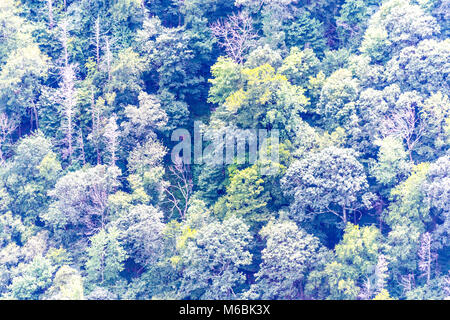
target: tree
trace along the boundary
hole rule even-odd
[[[279,68],[282,62],[282,56],[281,58],[282,51],[277,49],[272,49],[269,45],[265,44],[264,46],[259,46],[251,51],[248,55],[246,62],[244,64],[245,67],[250,68],[255,68],[261,65],[268,64],[275,67],[277,69]],[[235,63],[234,64],[236,66],[240,66]],[[221,59],[221,57],[218,58]]]
[[[172,27],[163,26],[160,19],[156,17],[144,20],[143,27],[138,34],[138,42],[141,46],[143,55],[148,60],[147,71],[153,75],[149,79],[151,92],[160,95],[161,106],[167,112],[169,127],[175,128],[186,123],[189,111],[187,104],[193,109],[204,108],[204,106],[200,101],[204,99],[208,89],[205,79],[208,74],[204,68],[210,66],[210,55],[212,48],[212,40],[206,25],[207,21],[199,15],[199,10],[190,7],[200,5],[193,3],[184,3],[183,10],[189,11],[184,26]]]
[[[248,50],[254,46],[254,41],[257,37],[257,36],[253,28],[253,23],[251,17],[243,11],[239,12],[239,13],[230,15],[225,21],[217,21],[211,25],[212,32],[219,42],[219,43],[225,50],[229,56],[237,63],[242,64],[244,60],[244,57]]]
[[[14,243],[14,240],[17,239],[21,242],[25,242],[30,233],[31,230],[24,225],[21,218],[13,216],[10,212],[4,212],[4,208],[2,205],[2,209],[3,213],[0,216],[0,225],[1,229],[0,238],[0,248],[6,247],[10,244]],[[1,195],[4,197],[4,194]]]
[[[424,229],[424,223],[430,220],[429,211],[429,206],[424,203],[425,199],[425,195],[421,187],[421,185],[425,182],[427,173],[429,169],[429,164],[425,163],[413,167],[411,175],[399,185],[391,191],[391,197],[392,201],[388,212],[386,215],[385,220],[390,226],[399,225],[403,225],[407,226],[412,224],[416,226],[420,229]]]
[[[122,212],[118,219],[114,223],[122,235],[123,248],[127,251],[127,255],[144,267],[151,265],[158,260],[163,238],[163,233],[165,225],[162,221],[163,217],[163,212],[152,206],[143,205],[134,206],[128,210]]]
[[[245,169],[232,173],[230,179],[229,184],[226,189],[227,194],[221,199],[219,199],[214,208],[215,213],[221,216],[230,216],[234,215],[242,218],[251,226],[268,220],[269,216],[269,213],[266,207],[270,197],[268,193],[264,189],[264,180],[257,165],[254,165]]]
[[[13,297],[17,299],[23,299],[32,300],[37,299],[51,286],[54,268],[49,260],[43,257],[35,257],[31,263],[27,264],[23,263],[19,264],[17,272],[20,274],[14,278],[9,288]]]
[[[252,69],[246,68],[242,69],[241,74],[243,81],[239,81],[239,86],[230,94],[225,98],[225,102],[218,107],[212,115],[212,119],[222,122],[218,127],[223,127],[223,123],[245,129],[250,128],[280,129],[280,137],[285,137],[293,134],[294,129],[296,122],[300,120],[299,113],[305,111],[309,101],[304,95],[304,90],[300,87],[292,84],[288,81],[287,77],[276,72],[274,68],[267,64],[265,64]],[[221,84],[218,81],[213,83]]]
[[[99,165],[95,167],[83,169],[69,173],[58,180],[54,188],[49,193],[53,201],[48,211],[41,215],[48,225],[55,233],[55,237],[67,244],[73,241],[78,241],[85,242],[85,237],[93,234],[100,230],[107,224],[108,220],[106,211],[109,195],[113,193],[119,184],[118,182],[119,170],[117,167],[108,167],[103,165]]]
[[[75,75],[73,68],[73,66],[68,66],[63,69],[62,77],[63,81],[61,89],[62,90],[63,112],[63,126],[62,130],[65,136],[64,141],[67,146],[63,153],[63,158],[68,158],[69,164],[71,163],[74,150],[73,144],[74,136],[74,121],[73,121],[75,110],[74,110],[76,103],[76,95],[74,87]]]
[[[450,197],[449,178],[449,166],[450,160],[448,156],[443,156],[430,165],[427,175],[426,181],[422,184],[421,188],[425,194],[433,219],[436,223],[432,235],[432,247],[438,249],[449,246],[450,221],[450,210],[448,205]]]
[[[361,46],[360,51],[370,56],[373,61],[378,62],[384,62],[407,46],[415,45],[420,41],[431,37],[439,33],[439,27],[436,22],[436,20],[417,5],[412,5],[410,1],[398,0],[391,0],[382,4],[379,10],[371,17]]]
[[[75,87],[76,74],[75,71],[75,65],[71,64],[69,60],[69,53],[68,44],[69,38],[68,21],[64,19],[61,23],[61,41],[63,49],[63,66],[61,72],[62,81],[61,81],[59,97],[61,101],[62,109],[62,115],[63,119],[62,124],[62,130],[65,137],[64,142],[68,149],[63,150],[63,158],[68,158],[69,166],[71,163],[74,150],[73,146],[74,134],[74,122],[75,108],[77,104],[77,93]]]
[[[395,111],[386,118],[382,125],[385,134],[399,137],[405,141],[410,160],[413,163],[412,153],[416,145],[422,137],[426,129],[426,124],[417,113],[416,110],[420,110],[423,103],[421,97],[415,92],[406,92],[400,96],[395,106]]]
[[[29,117],[31,125],[35,122],[35,128],[39,126],[37,105],[38,99],[42,87],[40,84],[47,75],[48,68],[47,61],[47,57],[41,53],[37,45],[30,45],[30,46],[17,49],[11,56],[2,68],[0,72],[0,100],[2,103],[2,112],[6,112],[9,116],[24,117],[29,113]]]
[[[317,152],[308,154],[304,159],[294,162],[287,171],[281,182],[285,195],[292,198],[291,211],[294,218],[299,221],[310,219],[315,215],[323,213],[332,213],[341,221],[346,224],[351,213],[355,214],[355,211],[362,207],[361,198],[367,187],[367,181],[363,166],[357,160],[354,155],[356,153],[350,149],[342,149],[333,147],[329,147]]]
[[[128,169],[129,171],[128,180],[132,189],[135,193],[142,194],[141,190],[146,193],[150,198],[148,201],[154,204],[158,204],[163,199],[164,195],[165,184],[164,180],[165,170],[163,161],[167,151],[166,147],[155,138],[149,136],[148,140],[141,144],[136,145],[134,149],[129,153],[128,162]]]
[[[211,68],[212,79],[209,79],[209,81],[212,85],[209,91],[208,101],[212,103],[218,104],[222,104],[226,101],[227,97],[231,95],[235,90],[241,80],[240,66],[235,62],[231,58],[219,57],[217,61]]]
[[[372,175],[376,178],[378,182],[386,186],[392,187],[396,185],[405,178],[409,172],[411,164],[407,160],[407,154],[402,143],[398,138],[392,136],[388,136],[376,143],[380,146],[377,162],[374,162],[370,170]]]
[[[361,227],[348,223],[343,238],[339,244],[335,246],[335,259],[327,264],[324,271],[327,275],[330,288],[330,298],[337,299],[355,299],[363,290],[364,284],[367,279],[375,275],[375,280],[378,280],[378,285],[380,285],[380,263],[379,256],[384,252],[385,248],[381,241],[382,237],[378,229],[373,226]],[[376,267],[378,263],[378,272]]]
[[[78,271],[68,266],[65,265],[58,269],[55,275],[51,286],[46,292],[47,299],[52,300],[82,300],[84,299],[82,278]]]
[[[375,269],[375,286],[377,295],[382,294],[386,291],[387,280],[389,277],[389,273],[388,264],[389,264],[384,254],[379,254],[378,259]]]
[[[383,122],[388,116],[389,110],[395,110],[395,105],[401,93],[399,86],[394,84],[386,87],[382,90],[378,90],[371,88],[365,90],[360,93],[358,101],[356,101],[356,114],[351,116],[349,125],[347,126],[350,133],[349,139],[358,150],[368,155],[374,155],[375,151],[374,146],[376,140],[384,136],[380,122]]]
[[[12,133],[16,130],[17,126],[17,125],[14,120],[10,120],[6,114],[2,113],[0,115],[0,165],[4,164],[5,160],[4,154],[2,149],[6,147],[10,142],[10,138]]]
[[[144,92],[140,92],[138,97],[139,103],[139,107],[137,107],[130,105],[125,108],[125,113],[129,121],[124,122],[122,125],[125,135],[138,140],[141,140],[153,134],[155,130],[162,130],[169,120],[166,113],[162,108],[158,97],[148,94]]]
[[[87,249],[87,253],[88,259],[86,263],[87,280],[92,284],[106,285],[112,285],[119,279],[119,274],[123,269],[123,263],[127,256],[127,255],[119,240],[120,234],[118,229],[114,227],[110,227],[109,229],[102,229],[90,239],[90,245]]]
[[[92,129],[87,138],[94,146],[96,155],[96,162],[98,165],[101,164],[101,150],[103,146],[104,141],[104,131],[106,123],[106,119],[104,117],[105,109],[105,100],[101,97],[96,100],[95,101],[93,89],[91,89],[91,107]]]
[[[376,11],[378,2],[371,0],[346,0],[340,10],[336,21],[337,31],[340,37],[340,41],[344,44],[347,44],[355,46],[360,44],[370,16]]]
[[[340,69],[336,71],[327,79],[323,85],[317,111],[322,117],[327,129],[331,131],[337,127],[345,124],[348,120],[351,114],[354,113],[355,105],[360,89],[358,80],[354,78],[351,72],[347,69]]]
[[[406,293],[405,297],[409,300],[445,300],[447,297],[445,291],[445,277],[440,277],[432,280],[427,284],[414,288]]]
[[[119,139],[120,135],[119,128],[116,121],[117,121],[117,116],[113,115],[109,120],[106,126],[105,125],[105,130],[104,135],[107,141],[106,144],[107,150],[109,154],[110,158],[110,163],[111,167],[116,165],[117,157],[116,155],[119,147]]]
[[[53,152],[51,142],[40,132],[24,138],[17,143],[15,154],[7,166],[0,171],[0,177],[10,198],[9,208],[13,213],[23,217],[27,224],[37,221],[39,215],[44,213],[47,209],[49,204],[49,197],[47,193],[53,188],[61,174],[61,166],[56,156]]]
[[[368,56],[354,54],[349,56],[348,60],[347,67],[360,82],[360,86],[363,88],[372,88],[381,89],[386,86],[385,80],[383,75],[384,73],[384,66],[377,64],[373,64]]]
[[[425,163],[413,167],[411,175],[391,191],[391,202],[388,209],[384,214],[383,220],[392,228],[387,237],[387,241],[390,246],[389,255],[391,258],[391,270],[396,276],[403,275],[403,278],[408,277],[408,284],[411,280],[410,275],[413,275],[417,267],[417,253],[420,243],[420,236],[425,230],[425,225],[431,220],[430,217],[429,205],[425,199],[425,195],[421,187],[425,180],[430,165]]]
[[[292,6],[294,1],[288,0],[289,1],[283,0],[279,1],[276,0],[272,1],[254,1],[259,4],[255,4],[262,6],[260,14],[262,27],[261,28],[265,36],[261,40],[268,44],[273,48],[284,47],[285,33],[283,29],[283,22],[289,19],[293,19],[292,12],[294,11]],[[237,4],[248,2],[254,2],[252,1],[236,1],[236,5]]]
[[[324,264],[327,250],[322,247],[318,239],[308,234],[303,230],[298,228],[292,221],[271,221],[261,229],[261,235],[266,241],[266,246],[262,251],[262,260],[259,270],[255,275],[257,281],[251,287],[249,292],[245,293],[244,297],[260,299],[301,299],[305,298],[304,291],[304,287],[308,275],[313,269],[320,268],[321,264]]]
[[[450,112],[450,101],[448,96],[441,93],[442,92],[437,92],[424,101],[420,115],[422,119],[426,124],[426,129],[422,136],[419,146],[416,149],[417,154],[420,155],[420,158],[428,161],[433,160],[441,156],[443,156],[448,148],[448,142],[450,137],[450,133],[448,123],[447,125]]]
[[[0,48],[1,64],[3,65],[6,61],[10,53],[12,52],[22,45],[27,45],[33,41],[31,33],[32,29],[32,25],[23,17],[20,14],[20,9],[14,1],[10,0],[6,0],[2,2],[0,9],[1,11],[0,19],[3,26],[1,33],[2,42]]]
[[[157,85],[160,93],[164,88],[175,95],[176,99],[182,101],[194,101],[195,98],[200,98],[203,84],[203,78],[200,73],[201,65],[194,53],[191,35],[185,32],[183,28],[161,28],[160,33],[157,34],[155,40],[146,40],[148,58],[153,68],[157,73]],[[150,39],[153,38],[153,34],[149,33]]]
[[[204,226],[195,232],[195,237],[187,242],[186,247],[181,258],[183,264],[181,285],[179,291],[179,297],[185,297],[207,299],[234,299],[238,298],[237,285],[241,283],[245,280],[245,276],[239,270],[240,267],[251,263],[252,255],[246,250],[249,244],[250,238],[247,225],[240,219],[235,217],[231,217],[221,222],[216,221]]]
[[[107,88],[107,92],[117,92],[117,97],[115,101],[116,106],[120,103],[125,103],[130,104],[135,101],[142,90],[142,85],[143,85],[141,77],[145,69],[145,59],[142,57],[131,48],[128,48],[121,50],[111,66],[111,81],[108,82]]]
[[[1,105],[0,112],[6,113],[8,117],[12,118],[17,117],[19,121],[23,118],[28,118],[30,123],[30,129],[33,130],[33,121],[36,130],[39,126],[38,115],[38,101],[42,88],[42,83],[47,76],[49,67],[48,58],[40,49],[38,44],[34,40],[32,36],[33,29],[33,25],[20,16],[20,10],[13,1],[7,0],[2,3],[0,9],[0,22],[3,27],[0,36],[2,43],[0,46],[0,103]],[[20,132],[21,127],[19,127],[19,136]]]
[[[297,47],[303,49],[312,49],[318,55],[322,57],[327,47],[326,38],[324,37],[325,33],[325,28],[324,23],[311,14],[308,10],[297,10],[290,18],[289,20],[284,22],[283,29],[285,33],[285,42],[288,48]]]
[[[174,164],[168,168],[171,179],[164,187],[165,192],[167,195],[167,201],[171,207],[171,217],[175,211],[180,219],[185,219],[186,214],[189,207],[190,202],[193,191],[193,185],[192,178],[190,172],[189,165],[185,164],[181,158],[177,158]]]
[[[319,71],[319,61],[316,56],[313,50],[307,49],[301,51],[296,47],[292,47],[289,55],[285,58],[282,65],[278,71],[281,74],[285,75],[292,84],[300,86],[304,88],[306,87],[310,78],[316,75]]]
[[[419,260],[420,258],[418,265],[421,272],[421,277],[426,277],[427,283],[428,284],[430,283],[431,275],[431,269],[433,257],[433,255],[431,251],[431,236],[429,232],[423,234],[421,238],[420,247],[418,252]]]
[[[448,63],[450,56],[450,40],[448,39],[441,41],[431,39],[422,41],[415,46],[410,46],[403,49],[386,64],[387,74],[387,81],[393,83],[397,83],[406,90],[417,90],[423,93],[430,94],[439,91],[445,93],[449,92],[450,88],[447,80],[449,73]]]

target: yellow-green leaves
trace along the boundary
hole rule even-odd
[[[278,128],[282,130],[282,135],[288,132],[292,132],[296,122],[300,118],[300,113],[305,111],[309,101],[304,94],[304,89],[291,83],[286,76],[280,73],[267,63],[254,68],[240,68],[232,62],[220,57],[212,71],[215,78],[210,80],[213,85],[210,90],[209,101],[219,103],[219,107],[212,115],[212,123],[216,118],[228,122],[232,122],[240,127],[251,128],[259,127]]]
[[[389,208],[389,212],[385,219],[388,224],[392,225],[406,225],[413,224],[420,228],[424,227],[423,223],[429,220],[429,205],[424,200],[424,194],[421,187],[425,180],[426,179],[430,164],[428,163],[421,163],[413,168],[411,176],[398,186],[392,190],[391,195],[393,202]]]
[[[241,88],[226,98],[225,102],[226,110],[233,113],[236,113],[245,101],[247,97],[245,91]]]

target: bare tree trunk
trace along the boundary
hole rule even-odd
[[[111,73],[112,55],[111,50],[109,37],[105,37],[106,47],[105,57],[107,65],[108,79],[108,81],[111,81]]]
[[[68,104],[66,111],[66,115],[68,123],[67,134],[69,159],[69,163],[71,163],[72,156],[73,152],[72,139],[73,134],[72,131],[72,119],[73,111],[71,107],[73,106],[69,105]]]
[[[412,290],[415,286],[414,274],[407,274],[409,275],[401,276],[400,283],[403,289],[403,293],[405,293]]]
[[[175,209],[184,221],[188,209],[190,204],[190,200],[192,193],[193,184],[190,176],[189,167],[183,163],[181,159],[174,164],[175,165],[169,167],[169,170],[175,182],[165,187],[165,191],[168,196],[168,202],[172,204],[172,213]]]
[[[95,102],[94,93],[93,89],[91,87],[91,105],[92,127],[92,139],[95,147],[97,160],[97,164],[98,166],[101,162],[100,155],[100,144],[99,140],[100,136],[100,112]]]
[[[81,153],[81,157],[83,165],[83,167],[86,163],[86,160],[84,147],[84,143],[83,134],[81,128],[79,130],[79,145]]]
[[[29,110],[30,116],[29,122],[30,124],[30,132],[32,132],[33,128],[33,115],[34,117],[33,110],[31,109]]]
[[[0,164],[3,164],[5,161],[5,159],[2,151],[1,148],[4,142],[8,140],[8,138],[12,132],[14,132],[17,127],[16,123],[15,122],[8,119],[7,115],[1,112],[0,117]]]
[[[345,205],[343,208],[343,220],[344,224],[347,224],[347,215]]]
[[[64,54],[64,66],[67,67],[69,63],[68,50],[68,37],[67,22],[66,20],[62,22],[61,27],[62,28],[61,41],[63,46]]]
[[[39,125],[38,112],[36,106],[35,102],[34,104],[33,102],[33,110],[35,118],[36,129],[38,130],[39,129]]]
[[[110,160],[110,165],[114,167],[117,159],[116,154],[118,148],[119,143],[118,139],[120,134],[118,128],[119,130],[117,123],[117,118],[115,114],[113,114],[105,128],[105,131],[104,135],[108,141],[108,147],[107,145],[110,155],[111,159]]]
[[[61,28],[62,28],[61,41],[63,46],[64,54],[64,65],[62,73],[62,89],[64,113],[65,118],[66,122],[65,130],[66,136],[66,142],[68,146],[67,152],[70,164],[72,160],[73,150],[73,119],[74,109],[76,104],[75,81],[75,71],[73,66],[69,64],[68,43],[68,38],[67,21],[63,21]]]
[[[74,79],[75,75],[72,66],[67,66],[63,72],[63,86],[64,108],[64,112],[66,123],[65,129],[66,135],[66,142],[68,146],[67,153],[68,151],[69,164],[72,160],[73,150],[73,118],[75,103],[76,105],[75,96]]]
[[[97,71],[99,70],[100,60],[100,18],[98,15],[95,25],[95,32],[96,50],[96,65]]]
[[[419,268],[422,273],[422,276],[426,276],[427,282],[428,285],[431,279],[431,265],[433,257],[432,258],[431,247],[431,237],[430,233],[427,232],[422,235],[422,237],[418,254],[420,259],[419,264]]]
[[[51,30],[54,26],[53,14],[53,10],[52,6],[53,4],[53,0],[47,0],[48,15],[49,19],[49,27]]]

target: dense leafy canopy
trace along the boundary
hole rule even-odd
[[[0,0],[0,299],[450,299],[450,30],[446,0],[354,0],[320,1],[269,0],[99,1],[79,0]],[[193,132],[200,120],[202,132],[232,133],[245,142],[241,129],[279,130],[279,160],[259,159],[251,164],[235,156],[229,164],[217,165],[174,161],[169,152],[179,142],[192,142],[185,132]],[[178,141],[171,136],[175,129],[185,129]],[[269,164],[279,169],[273,176],[264,170]],[[205,154],[206,161],[218,158],[216,153]],[[250,159],[250,147],[244,157]]]

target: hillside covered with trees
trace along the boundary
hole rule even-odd
[[[443,0],[0,0],[0,299],[356,299],[450,299],[450,2]],[[277,130],[279,134],[278,161],[259,158],[253,163],[237,160],[222,166],[173,161],[170,154],[176,144],[171,133],[181,128],[193,133],[197,122],[203,129],[237,133],[241,129]],[[277,167],[276,175],[262,170],[269,165]]]

